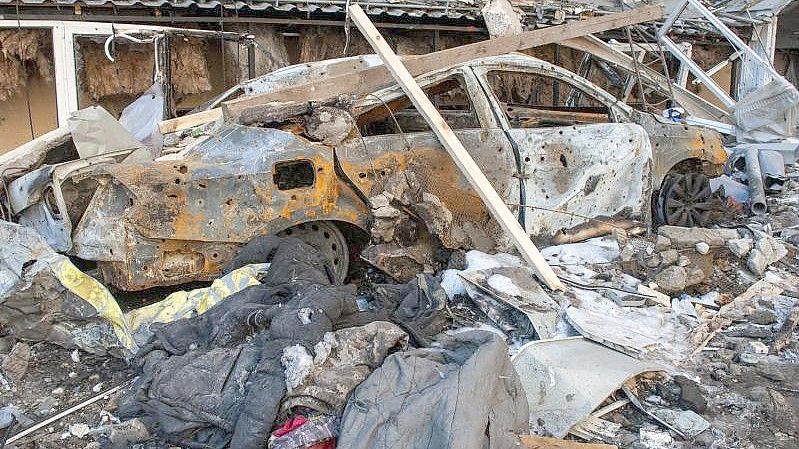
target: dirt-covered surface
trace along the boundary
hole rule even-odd
[[[11,389],[0,388],[0,399],[3,405],[14,405],[21,412],[19,419],[20,427],[26,428],[125,383],[132,375],[125,361],[114,358],[94,355],[79,351],[72,351],[44,342],[29,345],[15,341],[10,336],[2,340],[2,349],[12,349],[17,372],[23,376],[18,380],[8,379]],[[109,395],[11,444],[5,447],[34,448],[82,448],[94,440],[89,434],[80,439],[70,432],[70,425],[79,434],[77,425],[84,424],[93,429],[111,423],[116,419],[113,413],[118,393]],[[30,356],[26,365],[18,354],[24,352],[24,347],[28,347]],[[6,355],[4,367],[11,363]]]

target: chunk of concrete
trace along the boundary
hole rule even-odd
[[[355,121],[351,115],[345,110],[339,108],[327,106],[321,106],[314,109],[311,114],[307,117],[307,135],[312,138],[320,141],[324,144],[334,146],[339,144],[346,139],[355,127]]]
[[[678,266],[670,266],[658,273],[655,278],[655,281],[660,289],[666,292],[680,292],[686,288],[688,279],[688,274],[685,268]]]
[[[753,239],[747,238],[741,238],[739,239],[734,239],[727,241],[727,248],[737,257],[742,258],[748,254],[753,247],[754,243]]]
[[[661,226],[658,230],[658,234],[671,240],[673,245],[679,247],[695,247],[698,243],[703,242],[711,246],[724,246],[728,240],[741,238],[736,230],[732,229],[718,228],[714,229],[706,228],[694,228],[671,226]]]
[[[685,286],[692,286],[700,283],[705,280],[706,276],[702,269],[698,267],[694,266],[690,266],[685,269],[686,275]]]
[[[659,251],[662,251],[670,249],[672,243],[670,239],[666,237],[661,235],[657,235],[655,242],[655,249]]]
[[[669,250],[661,251],[660,256],[662,261],[662,265],[666,266],[676,264],[680,256],[678,251],[674,249],[667,249]]]
[[[523,14],[517,9],[513,7],[512,3],[508,0],[489,0],[482,9],[483,18],[491,38],[515,35],[519,34],[523,31],[522,18]]]
[[[32,356],[30,346],[23,342],[19,342],[15,344],[10,353],[4,356],[0,365],[4,374],[13,382],[17,383],[22,381],[28,370],[28,367]]]
[[[765,271],[769,263],[766,255],[758,249],[753,249],[749,254],[747,261],[747,268],[754,273],[758,275],[762,275]]]

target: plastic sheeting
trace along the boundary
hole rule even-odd
[[[108,290],[96,280],[77,269],[66,256],[56,253],[33,229],[0,220],[0,246],[3,250],[0,264],[0,321],[19,338],[37,341],[46,340],[69,348],[78,347],[88,352],[100,354],[108,353],[123,357],[131,356],[138,348],[133,339],[118,304]]]
[[[264,273],[269,264],[244,266],[215,281],[210,287],[174,293],[157,303],[123,314],[115,298],[102,283],[80,270],[66,256],[56,253],[34,229],[0,220],[0,245],[3,249],[0,265],[0,321],[11,329],[20,338],[38,341],[46,340],[68,348],[77,347],[91,353],[112,355],[127,358],[139,351],[138,341],[145,341],[149,335],[149,324],[168,322],[201,314],[228,296],[249,286],[259,284],[257,277]]]
[[[762,86],[739,101],[735,107],[734,116],[738,130],[737,139],[739,143],[752,142],[767,142],[779,140],[792,136],[795,130],[799,100],[799,91],[791,84],[782,77]]]
[[[149,148],[153,157],[159,157],[163,144],[163,137],[157,124],[164,119],[164,95],[160,84],[155,83],[137,99],[123,110],[119,122],[126,129],[137,139]]]
[[[115,151],[143,148],[143,144],[127,131],[128,127],[122,124],[101,106],[92,106],[72,113],[68,120],[69,128],[73,142],[81,159]]]

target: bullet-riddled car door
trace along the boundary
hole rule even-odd
[[[523,182],[525,190],[525,225],[531,235],[545,239],[564,229],[568,229],[586,222],[588,217],[608,216],[641,217],[646,215],[650,188],[651,147],[646,132],[639,125],[631,123],[615,123],[620,116],[614,108],[581,88],[543,73],[498,68],[477,71],[488,91],[509,138],[516,144],[521,157]]]
[[[453,215],[452,228],[442,239],[445,246],[493,250],[501,230],[491,218],[485,206],[421,116],[402,92],[397,89],[379,92],[373,96],[367,96],[358,116],[358,125],[362,136],[345,141],[336,151],[342,169],[359,189],[368,197],[380,194],[396,173],[413,174],[422,190],[437,196]],[[464,146],[480,167],[499,194],[505,199],[513,188],[515,165],[512,149],[503,131],[493,123],[484,126],[486,116],[494,119],[485,98],[474,78],[465,77],[457,69],[448,73],[440,73],[420,78],[419,82]],[[480,95],[474,99],[474,88]]]

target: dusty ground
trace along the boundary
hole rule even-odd
[[[20,421],[28,425],[42,421],[48,417],[84,401],[125,382],[131,375],[127,365],[119,359],[96,356],[80,351],[77,358],[73,359],[74,352],[49,343],[38,343],[30,346],[30,359],[22,381],[12,382],[12,391],[0,389],[0,402],[18,407],[24,416]],[[78,438],[68,432],[71,424],[87,424],[91,429],[116,419],[107,410],[113,410],[114,394],[107,398],[100,400],[8,446],[23,448],[82,448],[94,440],[90,437]],[[10,342],[7,336],[3,345]]]

